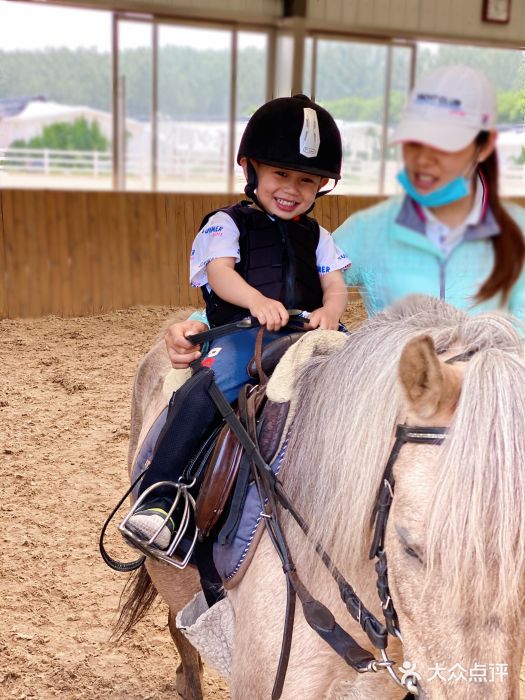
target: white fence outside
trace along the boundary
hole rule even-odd
[[[0,186],[5,187],[71,188],[108,189],[112,188],[112,152],[59,150],[28,148],[0,148]],[[176,151],[159,153],[157,182],[159,190],[222,192],[226,191],[228,179],[227,164],[225,157],[209,151],[181,148]],[[379,160],[365,160],[347,159],[344,164],[342,181],[336,189],[336,193],[377,194],[380,168]],[[525,189],[525,164],[515,164],[514,159],[502,157],[500,188],[504,196],[523,196]],[[142,157],[135,155],[126,158],[126,188],[132,190],[151,190],[151,163],[149,155]],[[385,173],[385,194],[391,194],[399,191],[395,176],[401,162],[387,161]],[[235,190],[242,191],[243,179],[240,168],[235,169]]]
[[[40,173],[46,175],[57,172],[62,173],[77,171],[84,174],[90,174],[95,177],[103,173],[112,173],[112,157],[111,152],[61,150],[18,148],[0,149],[0,171],[21,171],[31,173]]]
[[[9,149],[0,149],[0,170],[11,171],[37,172],[45,175],[53,173],[71,173],[76,172],[95,177],[101,174],[112,174],[112,152],[40,149],[34,148],[11,148]],[[218,174],[226,176],[227,170],[226,162],[213,154],[197,153],[186,150],[178,152],[176,156],[159,155],[158,166],[159,175],[167,175],[182,176],[202,172]],[[131,175],[145,176],[152,171],[149,157],[132,156],[126,158],[126,172]]]

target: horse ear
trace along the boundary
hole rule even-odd
[[[430,336],[420,336],[410,341],[405,347],[400,358],[399,369],[399,377],[409,402],[411,410],[422,418],[431,418],[439,411],[446,408],[453,409],[458,399],[460,388],[460,381],[451,367],[440,361],[436,354],[434,344]]]

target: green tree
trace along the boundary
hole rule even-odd
[[[92,49],[73,50],[62,48],[34,51],[0,51],[0,98],[15,98],[25,95],[43,95],[48,99],[72,105],[86,105],[109,112],[111,108],[111,55]],[[177,46],[161,46],[159,50],[159,113],[168,119],[227,119],[229,107],[229,78],[230,54],[228,49],[201,49]],[[318,45],[316,98],[328,107],[332,104],[341,118],[363,121],[380,121],[385,80],[386,52],[385,46],[346,41],[321,41]],[[464,63],[484,70],[495,85],[499,96],[500,122],[521,122],[525,116],[525,53],[513,50],[489,49],[457,45],[419,44],[417,52],[417,75],[426,74],[438,66],[453,63]],[[121,51],[120,66],[126,81],[126,109],[128,117],[149,121],[151,113],[151,51],[147,47]],[[238,115],[249,116],[261,102],[266,80],[266,59],[264,50],[248,46],[239,53]],[[391,123],[396,121],[407,90],[408,51],[396,52],[392,78]]]
[[[109,141],[103,134],[98,123],[94,120],[89,124],[85,118],[80,118],[71,123],[60,122],[44,127],[41,135],[32,138],[27,141],[19,139],[10,144],[10,148],[38,148],[56,150],[107,151],[109,146]]]
[[[94,108],[106,111],[111,110],[111,57],[109,53],[101,53],[94,49],[80,49],[73,50],[64,48],[54,49],[48,48],[43,50],[34,50],[0,51],[0,97],[13,98],[32,95],[43,95],[49,100],[72,105],[88,105]]]
[[[383,116],[384,101],[382,95],[373,97],[344,97],[340,99],[332,100],[322,100],[321,104],[336,118],[352,121],[371,121],[377,123],[381,123]],[[390,104],[389,120],[394,123],[399,120],[400,114],[405,101],[405,94],[399,91],[391,91]]]
[[[500,122],[509,123],[520,123],[525,121],[525,91],[514,91],[512,92],[500,92],[498,95],[498,114]]]

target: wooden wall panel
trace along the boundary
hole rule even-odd
[[[26,292],[28,304],[33,305],[39,316],[48,304],[49,296],[49,281],[47,273],[49,268],[48,261],[46,228],[42,221],[41,192],[33,192],[25,191],[23,195],[24,207],[22,221],[24,229],[24,244],[22,249],[24,257],[21,261],[23,268],[27,286]]]
[[[6,253],[6,249],[4,231],[4,205],[2,200],[0,197],[0,318],[7,316],[7,301],[5,296],[7,284]]]
[[[183,259],[186,261],[184,267],[186,271],[186,280],[188,275],[188,262],[191,249],[191,245],[193,240],[192,229],[195,231],[199,228],[199,222],[195,221],[194,216],[193,203],[192,198],[186,197],[184,200],[184,224],[182,228],[182,232],[183,236],[181,242],[181,246],[178,250],[178,255],[182,254]],[[198,295],[195,295],[194,290],[190,287],[186,285],[186,295],[184,299],[184,305],[188,304],[192,304],[193,299],[198,299]],[[193,227],[186,225],[187,223],[193,221],[196,223]]]
[[[6,204],[8,227],[5,232],[6,238],[6,261],[9,284],[6,290],[8,314],[13,305],[17,308],[17,316],[39,315],[40,311],[39,297],[34,294],[32,289],[34,277],[38,274],[38,270],[31,267],[32,262],[38,267],[38,262],[35,255],[28,249],[28,231],[27,226],[31,225],[32,218],[30,212],[26,218],[25,207],[27,203],[23,192],[11,191],[6,200]]]
[[[90,315],[135,305],[166,305],[174,307],[201,304],[200,292],[190,287],[188,280],[188,264],[192,241],[204,215],[211,210],[239,201],[236,195],[12,190],[0,190],[0,318],[35,317],[51,314],[66,316]],[[352,213],[380,201],[381,197],[330,195],[319,199],[315,210],[319,223],[329,230],[333,230]],[[524,207],[525,199],[515,199]]]

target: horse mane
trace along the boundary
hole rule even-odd
[[[322,542],[341,571],[349,571],[348,562],[361,562],[368,557],[373,509],[403,400],[397,371],[400,355],[407,342],[418,335],[430,334],[439,354],[453,348],[478,351],[467,368],[463,392],[437,468],[441,471],[432,501],[426,546],[429,577],[438,568],[448,572],[454,600],[474,599],[478,605],[485,594],[489,571],[480,568],[480,560],[497,561],[499,581],[519,582],[525,568],[525,476],[522,469],[525,459],[524,423],[525,419],[525,371],[522,344],[510,320],[500,314],[469,315],[437,299],[417,295],[365,321],[334,354],[313,359],[302,369],[295,388],[298,407],[282,472],[284,485],[294,502],[310,523],[310,539]],[[305,538],[294,537],[294,556],[314,579],[322,564]],[[498,603],[515,605],[518,587],[493,586]]]
[[[435,574],[447,577],[446,601],[457,609],[464,608],[466,600],[475,613],[487,616],[496,611],[517,613],[522,601],[525,565],[525,366],[522,355],[495,348],[489,348],[476,354],[466,368],[461,395],[448,438],[444,443],[438,467],[439,475],[429,506],[428,528],[426,534],[427,586]]]

